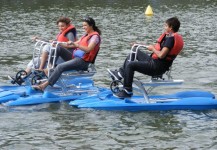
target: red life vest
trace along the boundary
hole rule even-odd
[[[100,40],[99,42],[94,48],[94,50],[93,48],[90,52],[83,54],[85,55],[81,58],[84,60],[88,62],[94,63],[94,61],[98,52],[100,48]],[[84,46],[88,46],[88,42],[93,35],[95,35],[99,36],[99,37],[100,39],[100,35],[97,33],[99,32],[92,32],[94,33],[83,35],[85,36],[82,36],[80,41],[79,44],[80,45]],[[77,50],[79,50],[77,49],[75,50],[73,51],[75,52]]]
[[[56,39],[58,40],[56,41],[62,42],[66,42],[70,40],[64,35],[68,34],[66,33],[73,29],[75,29],[75,27],[71,24],[67,27],[69,28],[67,28],[62,32],[58,34]],[[76,38],[76,37],[75,36],[75,38]],[[76,42],[76,39],[75,40]]]
[[[184,45],[183,39],[182,36],[177,33],[175,33],[173,34],[174,38],[174,45],[173,47],[169,52],[164,59],[169,61],[173,61],[180,52],[182,49]],[[167,33],[163,33],[158,39],[156,44],[155,47],[156,50],[160,51],[161,49],[160,45]],[[152,55],[153,60],[154,59],[158,59],[158,57],[154,52]]]

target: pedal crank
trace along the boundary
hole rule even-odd
[[[113,93],[117,93],[123,90],[123,83],[119,80],[113,80],[110,85],[110,88]]]

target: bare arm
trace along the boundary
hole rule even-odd
[[[88,45],[88,46],[79,45],[79,44],[75,42],[74,45],[76,47],[82,50],[87,53],[91,51],[93,49],[95,49],[93,48],[97,45],[96,44],[95,42],[90,42]]]
[[[66,36],[69,40],[70,41],[74,41],[74,43],[76,38],[72,32],[70,32],[66,34]],[[67,49],[71,48],[75,48],[75,46],[66,44],[61,44],[61,46]]]
[[[80,45],[78,41],[74,42],[69,41],[68,44],[72,44],[73,45],[77,48],[84,51],[84,52],[88,53],[92,50],[94,49],[97,44],[96,39],[98,38],[94,39],[94,37],[90,38],[92,39],[92,38],[95,40],[90,40],[90,44],[89,42],[88,46]]]

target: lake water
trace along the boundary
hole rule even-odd
[[[96,61],[96,67],[98,72],[94,76],[95,85],[105,87],[109,87],[110,79],[106,70],[108,68],[114,69],[122,65],[124,59],[130,50],[130,43],[137,41],[149,44],[153,43],[163,31],[163,27],[164,21],[170,17],[177,16],[181,22],[180,34],[182,34],[185,42],[184,50],[177,58],[174,63],[172,70],[172,76],[176,79],[184,79],[185,83],[181,86],[169,88],[157,88],[154,92],[160,94],[165,94],[169,92],[198,89],[210,91],[217,95],[217,38],[216,34],[217,28],[216,24],[217,16],[216,10],[217,6],[217,1],[213,0],[168,0],[164,1],[150,0],[139,1],[125,0],[96,0],[92,1],[84,0],[80,1],[76,0],[57,0],[53,1],[49,0],[19,0],[15,1],[7,0],[0,0],[0,85],[4,85],[9,84],[6,75],[13,75],[21,69],[25,68],[32,56],[33,44],[30,39],[32,36],[37,35],[46,39],[50,39],[54,38],[57,32],[56,21],[59,16],[67,16],[71,18],[73,23],[77,28],[79,38],[83,32],[81,18],[87,15],[91,16],[95,19],[97,24],[102,31],[102,40],[101,49]],[[89,110],[82,110],[70,107],[66,102],[61,104],[47,104],[25,108],[22,107],[14,109],[0,107],[0,149],[5,150],[21,150],[25,149],[32,150],[45,150],[49,149],[60,150],[84,149],[101,150],[114,149],[118,150],[163,149],[217,149],[217,111],[211,111],[207,112],[201,111],[178,111],[156,112],[142,112],[138,113],[122,112],[113,112]],[[144,12],[149,4],[153,7],[154,16],[145,16]],[[140,74],[135,74],[141,78],[148,79],[150,78]]]

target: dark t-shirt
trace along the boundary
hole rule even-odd
[[[161,43],[161,50],[163,47],[167,47],[170,51],[173,47],[174,45],[174,36],[165,36],[162,42]]]

